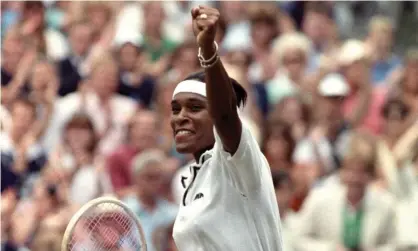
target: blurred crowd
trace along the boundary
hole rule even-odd
[[[417,2],[305,2],[301,1],[265,2],[175,1],[169,2],[1,1],[1,250],[58,251],[65,227],[76,210],[91,199],[108,194],[115,195],[127,204],[141,220],[150,251],[176,251],[171,232],[183,190],[183,177],[188,175],[188,163],[193,161],[192,156],[179,155],[174,149],[170,124],[171,96],[177,83],[191,73],[201,70],[197,55],[197,47],[191,29],[190,7],[206,3],[220,9],[221,16],[217,35],[222,61],[230,76],[243,85],[249,94],[248,104],[242,112],[242,118],[251,129],[270,164],[280,210],[285,251],[418,250],[418,55],[416,22],[409,34],[415,46],[394,50],[398,43],[396,31],[405,26],[404,17],[418,20]],[[359,18],[365,31],[361,37],[356,33]]]

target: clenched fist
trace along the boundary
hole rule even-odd
[[[215,39],[216,31],[220,14],[218,10],[216,9],[204,6],[200,6],[197,8],[193,8],[191,12],[192,17],[193,21],[192,23],[194,35],[195,35],[197,43],[205,52],[205,49],[212,50]]]

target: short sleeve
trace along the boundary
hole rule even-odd
[[[224,150],[221,139],[214,128],[215,140],[214,152],[215,158],[219,158],[220,164],[233,179],[232,184],[240,190],[244,189],[244,190],[248,191],[259,188],[262,183],[262,179],[266,173],[270,174],[270,168],[257,142],[247,127],[243,123],[242,127],[242,131],[238,148],[236,152],[232,155]]]

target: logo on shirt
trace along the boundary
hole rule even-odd
[[[194,199],[195,200],[205,197],[204,196],[202,193],[198,193],[198,195],[197,193]]]
[[[187,179],[187,177],[183,176],[181,176],[181,183],[184,189],[185,187],[186,189],[186,183],[185,182]]]

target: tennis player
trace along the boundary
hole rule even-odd
[[[280,219],[269,166],[256,141],[239,117],[238,108],[244,105],[247,97],[246,91],[234,80],[228,76],[218,56],[218,45],[214,42],[219,14],[218,10],[201,6],[192,10],[193,28],[199,48],[199,59],[204,71],[190,76],[176,86],[172,99],[172,114],[171,123],[178,152],[193,154],[197,162],[190,167],[191,174],[186,180],[181,179],[186,188],[174,226],[173,236],[179,251],[282,251]]]

